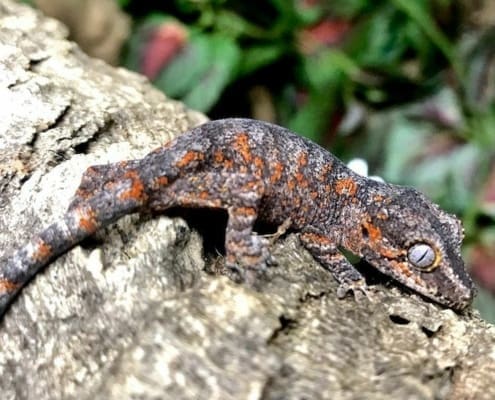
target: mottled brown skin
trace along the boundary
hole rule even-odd
[[[253,233],[253,224],[258,220],[280,226],[285,223],[292,230],[298,232],[301,242],[322,265],[329,270],[340,284],[338,295],[343,296],[349,291],[366,292],[366,284],[361,274],[352,266],[338,248],[344,248],[363,258],[383,273],[436,302],[460,311],[470,304],[473,296],[473,287],[460,255],[462,228],[455,217],[444,212],[414,189],[377,182],[355,174],[337,159],[319,146],[279,126],[248,119],[227,119],[207,123],[187,132],[141,159],[88,168],[72,202],[63,218],[48,227],[18,251],[0,267],[0,315],[14,296],[40,268],[101,228],[127,214],[142,211],[164,211],[172,207],[208,207],[225,209],[228,214],[225,244],[227,266],[239,270],[249,281],[265,266],[269,257],[268,240]]]

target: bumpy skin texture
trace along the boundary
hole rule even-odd
[[[356,174],[321,147],[281,127],[263,122],[244,119],[226,119],[207,123],[191,130],[141,159],[91,167],[84,173],[81,184],[63,219],[52,224],[19,250],[0,267],[0,316],[14,296],[38,270],[88,236],[126,214],[142,211],[164,211],[172,207],[206,207],[227,209],[228,215],[225,246],[227,266],[238,269],[249,282],[269,259],[268,240],[253,233],[253,224],[257,219],[276,225],[286,224],[299,235],[301,242],[322,265],[329,270],[340,284],[338,295],[343,296],[349,291],[366,292],[366,284],[362,276],[347,260],[338,248],[344,248],[363,258],[383,273],[436,302],[460,311],[470,305],[473,295],[473,287],[460,255],[462,232],[461,224],[455,217],[444,212],[414,189],[373,181]]]

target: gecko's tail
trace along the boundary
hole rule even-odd
[[[39,234],[32,238],[30,242],[15,252],[0,268],[0,317],[3,315],[6,309],[16,295],[35,274],[52,260],[72,247],[80,241],[84,237],[70,229],[67,219],[71,217],[68,213],[63,219],[49,226]]]
[[[76,215],[73,211],[65,214],[61,220],[49,226],[40,233],[32,238],[29,242],[14,253],[0,268],[0,317],[4,314],[8,306],[16,295],[37,272],[51,261],[68,250],[73,247],[83,239],[95,231],[98,227],[96,224],[86,231],[74,227],[74,218],[82,219],[82,215]]]
[[[39,270],[89,236],[95,233],[100,227],[105,226],[124,215],[136,210],[138,205],[132,202],[127,201],[120,204],[121,209],[109,211],[105,208],[101,208],[101,202],[113,199],[106,195],[96,197],[85,203],[78,204],[74,202],[62,219],[52,224],[35,236],[25,245],[16,251],[4,264],[0,264],[0,319],[17,294]]]
[[[51,261],[73,247],[81,241],[96,232],[100,227],[105,226],[125,215],[137,211],[147,200],[144,185],[136,168],[136,161],[130,161],[121,163],[90,167],[84,174],[78,190],[75,196],[63,218],[48,227],[40,233],[32,238],[30,242],[15,252],[0,268],[0,318],[4,313],[7,307],[15,296],[37,272]]]

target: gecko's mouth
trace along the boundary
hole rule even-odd
[[[360,258],[358,262],[353,262],[354,266],[360,271],[365,278],[368,284],[384,284],[389,285],[391,282],[402,290],[412,294],[416,294],[427,300],[442,306],[451,308],[459,313],[469,307],[475,294],[475,290],[470,283],[460,284],[461,279],[452,273],[452,268],[447,268],[440,266],[436,269],[432,270],[423,270],[416,268],[408,262],[407,254],[394,257],[381,257],[372,259],[365,257]]]

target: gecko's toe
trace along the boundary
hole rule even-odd
[[[245,273],[244,269],[239,266],[238,264],[229,262],[226,261],[224,270],[223,272],[228,278],[237,283],[243,283],[245,280]]]
[[[275,257],[272,256],[274,255],[269,254],[266,259],[266,266],[269,267],[274,267],[278,266],[278,262]]]
[[[246,285],[250,287],[254,287],[259,279],[266,269],[267,265],[265,262],[259,264],[246,266],[241,266],[238,264],[226,263],[225,268],[227,276],[232,280],[237,283],[241,283]]]

